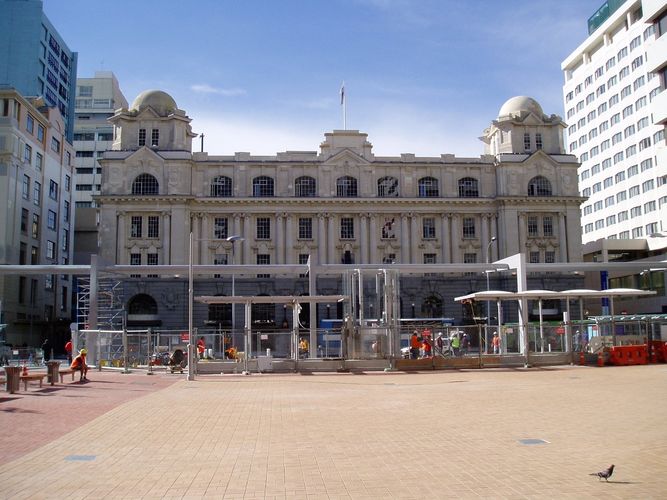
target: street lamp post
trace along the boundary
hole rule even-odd
[[[235,265],[235,242],[240,241],[244,241],[244,238],[238,235],[233,235],[226,238],[226,242],[227,241],[231,243],[232,253],[232,265]],[[232,336],[235,328],[235,312],[236,304],[232,303]],[[232,297],[236,296],[235,295],[235,273],[232,273]]]
[[[486,348],[488,348],[489,335],[488,334],[490,322],[490,301],[487,297],[486,306],[486,327],[485,336]],[[487,245],[486,252],[486,264],[490,264],[490,250],[491,246],[497,239],[494,235]],[[486,287],[487,293],[490,289],[489,269],[485,270],[486,278]],[[481,346],[480,349],[481,352]]]

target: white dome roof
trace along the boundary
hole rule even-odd
[[[148,107],[150,107],[161,116],[167,116],[178,109],[176,103],[172,97],[165,92],[158,90],[146,90],[137,96],[130,107],[131,110],[140,111]]]
[[[525,96],[515,96],[506,101],[500,109],[498,116],[500,117],[509,115],[520,114],[523,112],[533,113],[539,117],[542,117],[544,113],[539,103],[533,98]]]

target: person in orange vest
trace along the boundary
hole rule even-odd
[[[430,358],[432,355],[432,348],[430,340],[430,338],[424,335],[423,340],[422,347],[423,353],[423,357]]]
[[[80,381],[88,380],[86,374],[87,376],[88,367],[86,361],[87,349],[84,348],[79,351],[79,353],[72,361],[70,368],[75,371],[80,371]]]
[[[72,364],[72,348],[73,348],[71,339],[65,344],[64,348],[66,352],[68,363]]]
[[[493,353],[495,354],[499,354],[500,352],[500,339],[497,332],[495,331],[494,330],[492,339]]]
[[[203,337],[199,337],[201,338],[197,341],[197,350],[199,357],[199,359],[203,359],[205,350],[205,342]]]
[[[411,359],[417,359],[419,356],[419,351],[421,346],[421,342],[419,338],[417,330],[415,330],[412,335],[410,339],[410,347]]]

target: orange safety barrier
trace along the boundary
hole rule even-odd
[[[644,345],[615,346],[611,348],[611,363],[617,366],[621,366],[645,364],[648,364],[648,347],[645,343]]]

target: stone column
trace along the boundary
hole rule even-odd
[[[170,253],[171,249],[171,217],[170,213],[165,211],[161,213],[162,217],[161,239],[163,243],[162,258],[162,262],[165,264],[171,264],[171,257]]]
[[[206,213],[200,213],[201,221],[201,231],[199,244],[200,264],[209,264],[209,253],[208,249],[209,241],[213,236],[209,233],[209,215]]]
[[[564,212],[558,212],[558,223],[559,245],[559,256],[560,262],[568,262],[568,252],[567,245],[568,241],[566,231],[566,220]]]
[[[410,257],[409,236],[408,214],[401,214],[401,232],[400,236],[401,240],[401,257],[400,262],[405,264],[409,264],[411,262]]]
[[[459,226],[459,214],[451,214],[451,224],[450,233],[452,253],[452,263],[461,263],[462,259],[460,253],[460,247],[459,247],[462,237]]]
[[[450,224],[451,214],[442,214],[441,229],[442,262],[446,264],[451,262],[451,244],[452,242],[450,228]]]
[[[318,263],[324,264],[326,260],[326,250],[327,246],[326,235],[326,220],[324,214],[318,214],[318,232],[317,236],[318,254]]]
[[[334,255],[335,245],[337,240],[335,236],[335,216],[331,214],[327,214],[328,221],[327,240],[327,263],[331,264],[335,263],[339,263],[340,259],[335,260]]]
[[[377,252],[377,238],[378,234],[377,227],[377,216],[372,214],[370,216],[370,227],[369,231],[370,239],[370,252],[369,263],[379,263]]]
[[[125,264],[127,261],[127,253],[125,248],[127,240],[126,217],[126,212],[122,211],[117,212],[117,239],[116,262],[119,264]]]
[[[283,223],[284,219],[284,214],[276,214],[275,221],[275,240],[276,244],[275,261],[276,264],[284,264],[284,227]]]
[[[419,244],[422,240],[418,225],[419,219],[418,215],[414,214],[410,214],[411,220],[410,238],[411,246],[411,262],[416,264],[423,263],[423,259],[419,256]]]
[[[360,249],[360,254],[361,264],[366,264],[369,262],[368,257],[368,214],[360,214],[359,221],[360,219],[360,229],[359,233]]]
[[[294,217],[290,214],[285,214],[285,231],[284,244],[285,248],[284,255],[284,263],[288,264],[291,263],[298,263],[298,260],[293,258],[292,254],[293,250],[294,242],[294,232],[293,225]]]
[[[518,214],[518,249],[519,253],[526,253],[526,214],[522,212]]]
[[[251,259],[250,246],[252,241],[254,241],[253,235],[252,218],[248,215],[243,215],[243,235],[244,239],[242,247],[242,254],[238,260],[240,264],[256,264],[256,262],[252,262]]]
[[[489,245],[490,240],[488,228],[488,214],[481,214],[481,243],[483,247],[482,256],[483,262],[492,261],[490,255],[487,255],[487,249],[490,253],[492,250]]]

